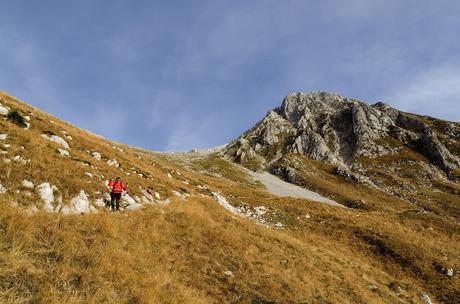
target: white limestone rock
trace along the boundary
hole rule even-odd
[[[46,139],[54,142],[60,145],[66,149],[68,149],[70,148],[68,143],[63,139],[60,137],[56,135],[54,135],[48,136],[47,134],[43,134],[40,136]]]
[[[216,201],[223,207],[231,212],[235,214],[239,214],[239,210],[229,203],[221,194],[216,192],[212,192],[212,196],[214,199]]]
[[[432,302],[430,298],[427,294],[422,294],[421,297],[421,301],[422,299],[423,303],[428,304],[432,304]]]
[[[154,198],[150,193],[148,190],[144,189],[141,187],[139,187],[140,190],[143,195],[146,199],[147,202],[149,203],[153,203],[154,199]]]
[[[71,213],[81,214],[82,213],[87,213],[91,212],[90,203],[88,197],[85,192],[84,190],[81,190],[78,196],[72,198],[69,205],[69,209]]]
[[[98,206],[99,207],[105,207],[105,202],[104,198],[99,198],[94,201],[94,205]]]
[[[5,116],[9,114],[10,110],[10,108],[2,104],[0,104],[0,115],[1,115]]]
[[[224,272],[224,275],[228,277],[234,277],[235,276],[232,271],[228,270]]]
[[[54,190],[57,189],[55,186],[51,186],[51,184],[47,182],[44,182],[37,186],[39,195],[43,202],[43,207],[47,212],[51,212],[55,209],[54,208],[52,204],[55,200],[54,194]]]
[[[119,165],[118,161],[114,159],[111,159],[107,161],[107,164],[110,166],[114,166],[118,168],[119,166]]]
[[[22,182],[22,186],[29,189],[33,189],[34,187],[34,183],[25,179]]]
[[[58,151],[60,155],[61,156],[66,157],[70,156],[70,155],[69,151],[62,149],[58,149]]]
[[[5,194],[7,190],[1,183],[0,186],[0,194]]]
[[[125,193],[122,195],[122,199],[121,199],[124,205],[124,209],[131,210],[137,210],[143,208],[143,206],[135,201],[129,194]]]
[[[102,158],[101,154],[98,152],[95,151],[91,153],[91,154],[95,159],[100,161]]]

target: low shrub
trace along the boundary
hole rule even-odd
[[[27,126],[26,122],[23,116],[17,111],[12,111],[7,114],[8,121],[9,120],[17,125],[21,127],[26,128]]]

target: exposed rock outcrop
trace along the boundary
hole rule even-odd
[[[224,155],[254,170],[270,169],[270,165],[288,153],[300,154],[312,159],[352,170],[352,165],[362,157],[372,158],[385,155],[397,154],[404,149],[410,149],[426,157],[427,161],[446,172],[460,168],[460,161],[456,151],[450,150],[440,138],[451,140],[457,147],[460,127],[457,123],[441,121],[402,112],[382,102],[371,105],[331,93],[320,92],[316,93],[294,93],[287,96],[280,107],[268,112],[264,119],[226,147]],[[445,127],[440,131],[440,125]]]

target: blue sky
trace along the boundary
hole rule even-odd
[[[39,108],[83,128],[120,142],[156,150],[177,151],[208,147],[226,143],[256,123],[270,109],[279,105],[286,94],[296,91],[330,91],[369,102],[384,101],[402,110],[460,121],[460,1],[348,0],[221,1],[217,0],[121,1],[110,0],[48,1],[0,1],[0,90],[6,91]]]

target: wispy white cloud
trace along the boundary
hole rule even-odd
[[[432,68],[415,75],[410,79],[389,90],[382,98],[402,110],[417,113],[433,116],[459,122],[460,120],[460,65],[451,64]]]
[[[402,109],[458,120],[459,110],[455,103],[458,70],[452,58],[460,50],[456,30],[460,2],[376,0],[335,0],[313,1],[291,0],[263,0],[259,1],[214,1],[184,2],[179,6],[163,1],[129,3],[125,1],[110,3],[81,1],[73,6],[42,2],[33,9],[13,3],[0,14],[0,57],[0,81],[2,88],[74,124],[119,141],[165,150],[183,150],[220,144],[238,136],[243,129],[252,125],[269,109],[280,104],[283,96],[292,91],[325,90],[368,101],[384,99]],[[428,103],[435,98],[441,106]],[[22,18],[25,11],[30,18]]]

